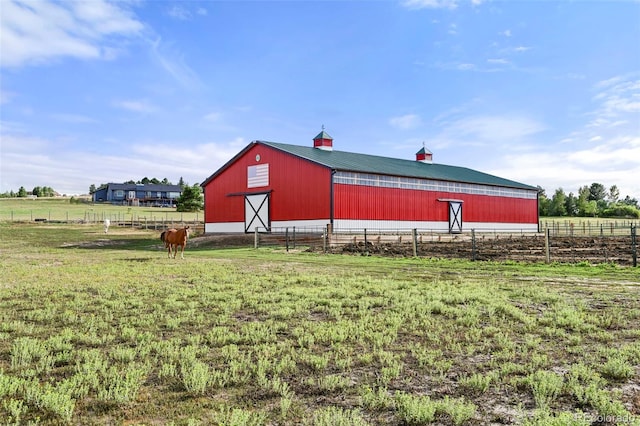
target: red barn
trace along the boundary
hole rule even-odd
[[[417,153],[414,161],[333,150],[333,139],[323,130],[309,147],[262,141],[253,141],[203,183],[205,204],[205,232],[253,232],[257,227],[261,231],[282,227],[313,228],[320,229],[330,224],[334,231],[419,229],[455,233],[472,230],[538,232],[538,188],[466,168],[433,163],[431,153],[423,148]]]

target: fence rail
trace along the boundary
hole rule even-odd
[[[326,229],[285,228],[271,229],[269,233],[264,229],[256,228],[254,235],[254,247],[275,246],[284,247],[288,250],[304,247],[309,250],[330,253],[344,253],[370,255],[458,258],[474,260],[511,260],[532,262],[595,263],[614,263],[624,265],[637,266],[637,225],[632,225],[626,228],[614,227],[613,232],[594,235],[561,234],[550,227],[542,233],[533,233],[514,230],[514,232],[475,232],[452,234],[441,232],[416,230],[389,232],[363,229],[358,232],[351,230],[343,232],[330,232]]]

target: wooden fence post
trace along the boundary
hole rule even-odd
[[[413,239],[412,237],[413,243],[413,256],[416,257],[417,257],[417,230],[415,227],[412,231]]]
[[[545,234],[545,259],[547,264],[550,263],[550,246],[549,242],[550,236],[550,231],[547,227]]]
[[[326,253],[327,251],[328,239],[330,224],[326,224],[328,225],[324,228],[323,229],[323,252]]]
[[[286,250],[288,253],[289,249],[289,229],[287,226],[285,229],[285,244]]]
[[[637,230],[637,226],[636,226],[632,224],[631,227],[632,250],[632,261],[633,267],[637,267],[637,243],[636,238]]]
[[[367,230],[365,227],[364,232],[364,253],[367,257],[369,254],[368,247]]]
[[[258,232],[258,227],[256,227],[254,233],[254,248],[257,249],[258,247],[258,237],[259,239]]]
[[[476,239],[475,229],[472,229],[471,231],[472,243],[472,261],[476,261],[477,259]]]

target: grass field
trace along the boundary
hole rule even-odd
[[[17,424],[298,425],[459,425],[463,424],[586,425],[609,419],[611,424],[640,424],[640,268],[579,265],[500,263],[326,255],[265,249],[220,249],[187,247],[184,260],[167,259],[155,232],[118,228],[105,235],[99,225],[0,223],[0,424]]]
[[[35,199],[21,198],[0,198],[0,221],[33,221],[37,219],[45,219],[49,221],[68,221],[101,222],[106,219],[126,221],[134,219],[138,220],[145,218],[150,221],[181,221],[190,222],[203,220],[203,212],[186,213],[177,212],[175,208],[145,207],[137,207],[121,206],[104,203],[72,203],[69,198],[56,197]]]

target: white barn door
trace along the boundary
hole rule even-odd
[[[462,202],[456,201],[449,201],[449,233],[462,233]]]
[[[245,195],[245,233],[253,232],[256,227],[269,231],[270,230],[269,205],[269,193],[262,194]]]

